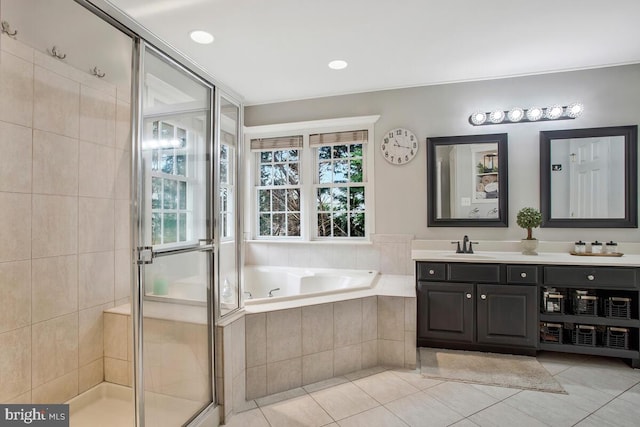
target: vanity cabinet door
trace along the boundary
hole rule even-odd
[[[537,344],[537,286],[477,284],[477,342],[484,344],[518,346],[535,348]]]
[[[429,282],[419,281],[417,289],[418,313],[418,339],[427,339],[463,342],[472,342],[474,337],[473,329],[474,321],[474,285],[465,283],[437,282]]]

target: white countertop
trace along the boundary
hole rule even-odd
[[[476,250],[474,254],[457,254],[452,250],[437,250],[413,249],[411,253],[412,260],[419,261],[458,262],[491,263],[536,264],[575,265],[600,266],[627,266],[640,267],[640,255],[634,254],[626,254],[620,257],[600,256],[575,256],[565,252],[538,252],[538,256],[524,255],[519,252],[484,251],[480,250]]]

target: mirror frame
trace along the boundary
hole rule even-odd
[[[542,217],[541,227],[556,228],[637,228],[638,224],[637,217],[638,206],[637,191],[637,125],[623,126],[547,131],[540,131],[540,202]],[[562,218],[551,218],[551,140],[556,139],[585,138],[602,136],[625,136],[625,218],[584,218],[580,219]]]
[[[427,138],[427,204],[428,227],[508,227],[508,133],[492,134],[457,136]],[[488,143],[498,143],[498,165],[499,171],[498,182],[500,194],[498,201],[498,218],[469,219],[465,218],[436,218],[436,178],[435,155],[437,146],[464,144],[485,144]]]

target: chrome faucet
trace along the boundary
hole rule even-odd
[[[464,234],[462,248],[460,245],[460,241],[455,241],[450,243],[454,244],[458,244],[457,245],[456,253],[467,254],[473,254],[473,244],[478,244],[478,242],[472,242],[466,234],[465,236]]]
[[[269,297],[273,297],[273,293],[274,291],[278,291],[281,289],[279,288],[273,288],[275,289],[271,289],[268,294]]]

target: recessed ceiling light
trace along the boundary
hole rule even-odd
[[[335,70],[340,70],[345,68],[349,65],[348,64],[346,61],[342,60],[334,60],[330,62],[329,61],[328,67]]]
[[[204,44],[209,44],[213,42],[214,40],[214,36],[209,33],[205,31],[201,30],[195,30],[190,33],[190,36],[193,41],[197,43]]]

